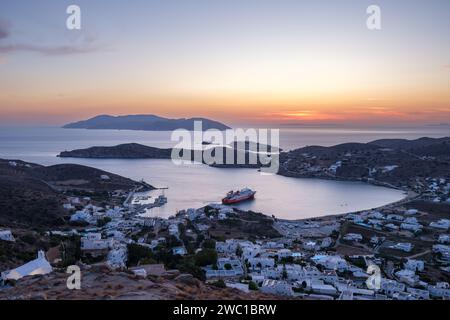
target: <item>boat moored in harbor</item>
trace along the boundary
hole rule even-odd
[[[222,203],[225,204],[236,204],[245,201],[249,200],[254,199],[256,192],[248,188],[245,188],[239,191],[230,191],[225,198],[222,199]]]

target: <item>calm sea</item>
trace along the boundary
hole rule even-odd
[[[170,132],[151,132],[133,131],[64,129],[53,127],[32,128],[28,127],[0,127],[0,158],[9,159],[18,159],[45,165],[65,163],[76,163],[94,167],[135,179],[144,179],[151,184],[158,187],[169,187],[165,192],[169,203],[161,208],[155,209],[149,214],[165,217],[172,215],[178,210],[199,207],[211,202],[219,201],[229,190],[250,187],[258,192],[254,201],[238,205],[243,209],[249,209],[267,214],[273,214],[280,218],[295,219],[328,215],[372,208],[399,200],[405,195],[400,191],[367,185],[360,183],[329,181],[313,179],[297,179],[278,176],[262,175],[253,169],[221,169],[200,165],[192,165],[176,166],[169,160],[106,160],[84,159],[63,159],[55,157],[61,151],[94,146],[108,146],[133,142],[158,147],[172,147],[175,143],[170,141]],[[280,135],[280,144],[283,149],[288,150],[307,145],[321,145],[328,146],[346,142],[365,142],[382,138],[416,138],[424,136],[435,137],[449,136],[448,127],[430,127],[422,129],[385,130],[355,130],[312,128],[300,128],[282,129]]]

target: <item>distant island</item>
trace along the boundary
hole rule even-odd
[[[64,151],[59,154],[58,157],[65,158],[83,158],[106,159],[170,159],[171,155],[172,149],[164,149],[147,146],[135,143],[131,143],[129,144],[123,144],[109,147],[99,146],[84,149],[80,149],[69,151]]]
[[[125,130],[159,131],[169,131],[179,129],[194,131],[194,121],[201,121],[203,130],[215,129],[223,131],[231,128],[220,122],[204,118],[189,118],[171,119],[153,115],[128,115],[122,116],[100,115],[93,118],[64,125],[63,128],[74,129],[102,129]]]
[[[415,140],[397,139],[383,139],[365,143],[345,143],[330,147],[316,146],[308,146],[286,152],[280,150],[279,159],[279,175],[301,178],[317,178],[339,180],[362,181],[393,188],[407,190],[413,190],[419,193],[425,192],[427,179],[446,176],[450,170],[450,138],[424,138]],[[161,149],[132,143],[109,147],[97,147],[61,152],[58,157],[73,158],[124,159],[171,159],[172,149]],[[225,168],[262,168],[262,163],[249,164],[249,144],[245,144],[245,149],[239,149],[236,143],[227,147],[234,149],[234,161],[239,153],[244,153],[245,163],[226,164],[225,160],[226,152],[222,150],[224,156],[222,164],[210,164],[210,166]],[[201,152],[192,150],[180,149],[179,152],[187,153]],[[213,154],[224,146],[215,146]]]
[[[57,157],[66,158],[82,158],[105,159],[171,159],[173,148],[160,148],[148,146],[136,143],[130,143],[113,146],[96,146],[88,148],[61,152]],[[213,145],[207,142],[203,142],[202,145],[207,151],[212,149],[217,150],[222,149],[223,154],[226,153],[225,148],[231,148],[236,152],[240,151],[247,154],[253,147],[260,152],[265,152],[266,150],[270,152],[278,152],[282,150],[280,149],[269,145],[257,144],[253,146],[248,142],[243,143],[241,147],[237,141],[227,146]],[[193,156],[194,151],[186,149],[177,149],[178,152],[190,152]],[[210,153],[214,154],[215,150]],[[198,150],[197,152],[203,152]]]
[[[212,146],[203,150],[160,148],[152,147],[134,143],[128,143],[109,147],[101,146],[96,146],[84,149],[80,149],[69,151],[64,151],[59,154],[58,157],[65,158],[80,158],[103,159],[172,159],[172,152],[175,152],[181,156],[186,156],[190,159],[203,159],[203,155],[202,153],[207,151],[214,157],[218,151],[223,156],[222,163],[225,163],[227,153],[226,149],[232,149],[235,163],[236,163],[239,156],[244,157],[246,163],[239,165],[231,165],[211,164],[211,166],[219,167],[252,168],[259,168],[263,165],[259,161],[254,164],[249,164],[249,143],[244,144],[244,149],[238,149],[237,144],[226,146]]]

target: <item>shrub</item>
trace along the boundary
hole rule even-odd
[[[98,219],[97,222],[97,227],[104,227],[107,223],[111,222],[111,218],[109,217],[105,217],[101,219]]]
[[[169,248],[175,247],[183,245],[183,243],[176,237],[172,235],[171,235],[167,237],[166,238],[166,243]]]
[[[202,247],[206,249],[215,249],[216,247],[216,241],[212,239],[208,239],[203,242]]]
[[[28,244],[30,244],[30,245],[35,243],[36,242],[36,238],[30,233],[28,233],[20,237],[20,240]]]
[[[249,283],[249,290],[254,291],[258,291],[259,289],[258,285],[255,282],[251,281]]]
[[[203,249],[203,250],[196,253],[195,258],[196,265],[203,267],[207,265],[211,265],[216,264],[218,257],[217,253],[215,250],[209,249]]]
[[[153,258],[153,253],[151,252],[149,248],[136,244],[131,243],[133,244],[128,244],[127,249],[128,247],[128,263],[127,261],[128,266],[134,266],[138,264],[139,262],[144,261],[148,262],[149,260],[152,261],[154,257]]]
[[[174,267],[184,273],[188,273],[193,275],[196,278],[202,281],[206,280],[205,279],[205,275],[202,269],[196,265],[196,263],[193,257],[185,257],[180,260]]]
[[[221,279],[220,279],[215,282],[211,284],[214,286],[220,288],[226,288],[226,286],[225,282]]]

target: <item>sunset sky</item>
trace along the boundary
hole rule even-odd
[[[331,124],[390,125],[450,123],[450,0],[390,0],[332,0],[326,1],[276,0],[72,0],[0,1],[0,124],[23,123],[60,124],[101,114],[155,114],[171,117],[204,116],[231,124],[253,123],[264,124]],[[77,31],[66,30],[66,9],[69,4],[78,4],[82,11],[82,29]],[[366,8],[372,4],[380,5],[382,12],[382,31],[369,31],[366,26]]]

